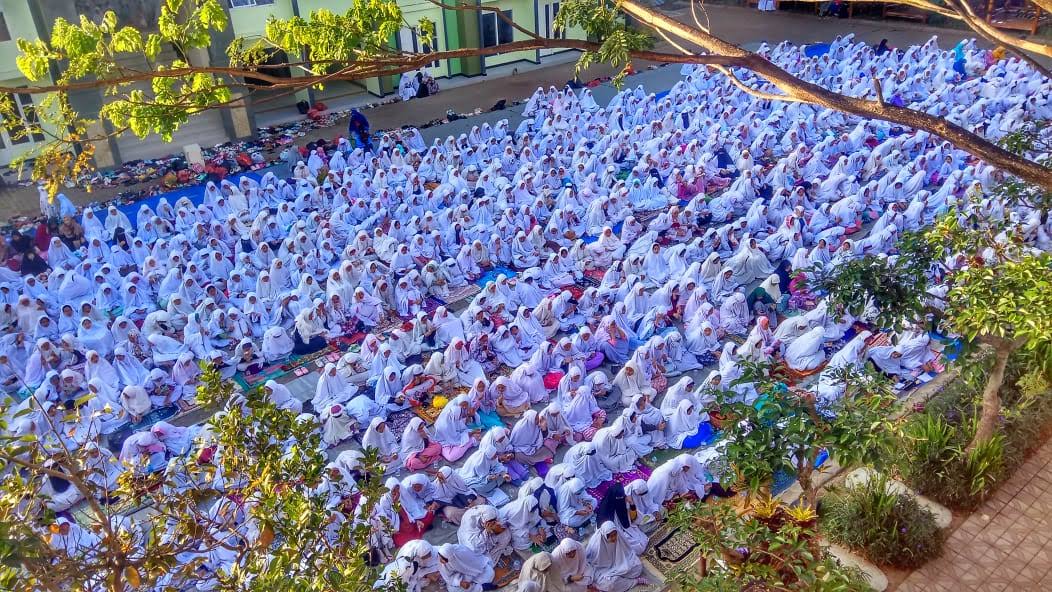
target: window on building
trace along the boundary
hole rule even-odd
[[[423,54],[432,53],[437,51],[437,38],[433,39],[435,43],[435,47],[421,39],[418,29],[414,27],[402,27],[399,32],[399,49],[405,52],[419,53]],[[438,67],[440,63],[436,60],[427,64],[428,67]]]
[[[566,33],[564,29],[556,29],[555,24],[555,20],[560,8],[560,2],[552,2],[544,4],[545,22],[545,36],[550,39],[566,39]]]
[[[482,47],[491,47],[511,43],[514,39],[514,30],[509,21],[513,19],[511,10],[500,11],[507,20],[497,18],[497,14],[490,12],[481,14],[481,29]]]
[[[11,40],[11,36],[6,22],[6,18],[3,12],[0,12],[0,42],[9,41]]]
[[[25,124],[23,128],[17,129],[7,128],[6,133],[8,141],[13,145],[18,145],[33,142],[43,142],[46,138],[38,129],[39,119],[35,111],[32,95],[27,93],[18,93],[10,96],[13,100],[19,117]],[[29,133],[25,133],[26,129],[33,130]]]
[[[230,8],[248,7],[255,6],[269,5],[273,4],[275,0],[230,0]]]

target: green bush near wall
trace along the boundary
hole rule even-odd
[[[972,438],[986,367],[973,368],[949,384],[906,421],[897,447],[895,465],[903,480],[918,492],[954,509],[968,511],[975,509],[1024,462],[1029,452],[1043,443],[1052,424],[1052,391],[1044,375],[1031,369],[1036,367],[1032,360],[1020,355],[1010,360],[1001,394],[1003,402],[1000,434],[970,451],[964,450]]]

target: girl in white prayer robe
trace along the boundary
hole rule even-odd
[[[634,359],[628,361],[622,368],[614,378],[613,383],[620,391],[622,404],[628,406],[636,395],[643,394],[652,398],[656,396],[657,392],[651,385]]]
[[[534,544],[544,541],[548,537],[547,527],[539,513],[539,499],[521,490],[519,496],[503,506],[498,511],[500,521],[507,525],[512,535],[512,548],[519,551],[527,550]]]
[[[475,551],[470,547],[463,544],[453,543],[447,543],[436,548],[439,559],[439,570],[446,585],[448,592],[483,592],[483,586],[492,582],[494,577],[494,562],[487,555]]]
[[[401,468],[402,462],[399,456],[399,448],[397,436],[392,431],[382,417],[373,417],[362,439],[362,449],[374,448],[378,453],[380,462],[385,464],[387,474],[394,474]]]
[[[585,555],[594,572],[594,586],[602,592],[626,592],[638,584],[642,571],[641,559],[633,552],[628,542],[614,522],[608,521],[599,526],[596,532],[592,534],[587,543]]]
[[[747,284],[770,275],[773,271],[773,267],[764,252],[759,247],[756,238],[749,238],[748,242],[744,241],[737,253],[726,262],[725,266],[733,270],[733,280],[738,284]]]
[[[584,481],[577,476],[568,480],[559,487],[557,493],[559,518],[561,523],[571,528],[578,529],[590,521],[595,507],[594,499],[587,493]]]
[[[650,247],[643,260],[643,268],[646,285],[651,288],[658,288],[665,284],[669,278],[669,267],[664,255],[661,251],[661,246],[655,242]]]
[[[796,339],[785,349],[784,358],[789,368],[802,372],[806,372],[816,369],[824,362],[826,358],[823,346],[825,342],[823,326],[816,326],[803,335]]]
[[[935,357],[930,348],[931,337],[924,331],[912,331],[902,336],[898,345],[891,345],[875,347],[870,349],[868,356],[881,371],[891,376],[904,377],[921,368]]]
[[[627,471],[634,467],[637,456],[633,450],[628,444],[627,439],[629,435],[626,428],[616,420],[612,425],[601,429],[596,432],[593,438],[596,448],[597,455],[606,468],[615,474]]]
[[[404,384],[401,377],[401,373],[395,366],[386,366],[381,377],[375,382],[373,401],[384,410],[384,414],[398,411],[409,408],[409,403],[403,394]]]
[[[319,418],[322,424],[322,442],[328,447],[334,447],[348,438],[354,433],[357,425],[357,420],[345,410],[344,406],[339,404],[327,405],[319,414]]]
[[[435,328],[435,343],[436,347],[443,347],[458,339],[464,342],[465,338],[464,326],[459,316],[449,313],[445,306],[440,306],[435,311],[432,317],[432,321]]]
[[[651,507],[662,508],[666,502],[688,494],[694,494],[699,500],[705,498],[707,485],[699,463],[691,454],[685,453],[670,459],[654,470],[647,482]]]
[[[864,362],[863,352],[867,345],[866,341],[872,334],[868,331],[862,331],[830,358],[830,362],[822,372],[815,390],[819,403],[827,405],[838,399],[846,389],[846,384],[835,376],[843,369],[858,369]]]
[[[472,508],[465,512],[457,532],[457,537],[460,544],[496,563],[504,556],[512,552],[512,534],[505,523],[501,522],[497,509],[489,505],[481,505]]]
[[[700,413],[692,400],[681,400],[678,404],[676,410],[667,417],[665,434],[668,445],[672,448],[679,449],[684,448],[686,440],[697,434],[700,426],[708,417],[706,413]]]
[[[549,577],[547,583],[547,590],[551,592],[585,592],[594,580],[594,573],[592,567],[587,560],[584,546],[579,542],[569,538],[565,538],[551,552],[552,566],[548,574],[555,574],[555,577]]]
[[[596,487],[603,482],[613,478],[613,472],[598,458],[595,444],[589,440],[572,445],[566,452],[561,463],[569,467],[573,475],[582,481],[585,487]]]
[[[481,365],[471,355],[464,340],[457,336],[444,350],[443,357],[446,364],[455,371],[457,380],[462,386],[469,387],[473,386],[476,380],[481,379],[485,380],[485,373]]]
[[[335,404],[342,404],[348,402],[357,392],[358,388],[347,382],[343,375],[339,373],[335,364],[329,362],[323,369],[316,385],[316,391],[311,403],[315,409],[322,409]]]
[[[281,326],[272,326],[264,332],[262,349],[264,356],[267,361],[272,363],[287,357],[291,354],[294,347],[293,341]]]

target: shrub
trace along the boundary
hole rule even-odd
[[[700,562],[696,567],[685,562],[668,574],[669,580],[682,590],[696,592],[729,592],[777,590],[787,592],[867,592],[871,589],[859,568],[840,565],[820,544],[814,513],[805,508],[790,508],[776,498],[757,499],[743,514],[731,503],[680,504],[670,515],[669,524],[689,533],[699,548]]]
[[[908,419],[903,427],[896,460],[898,472],[909,485],[921,493],[951,508],[968,511],[977,508],[1024,461],[1029,451],[1043,442],[1046,431],[1052,421],[1052,397],[1049,392],[1047,378],[1032,360],[1021,354],[1010,360],[1001,392],[1003,414],[1000,433],[965,454],[965,448],[974,433],[979,387],[985,381],[985,368],[980,367],[966,373],[928,401],[921,412]]]
[[[820,526],[830,539],[860,553],[878,565],[907,569],[918,567],[941,553],[943,536],[936,524],[934,516],[911,495],[889,492],[885,477],[874,477],[864,484],[835,489],[823,498],[820,508]]]
[[[971,437],[972,430],[962,428],[949,422],[943,415],[923,414],[910,420],[904,427],[899,470],[904,480],[919,492],[949,506],[960,509],[972,509],[978,506],[1007,475],[1004,461],[1005,437],[999,434],[966,453],[964,449]]]

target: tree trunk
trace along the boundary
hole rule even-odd
[[[815,446],[809,452],[805,461],[797,464],[797,479],[801,487],[802,493],[801,498],[806,506],[812,508],[816,508],[817,492],[813,480],[814,467],[819,451]]]
[[[966,448],[966,452],[970,452],[979,444],[988,440],[993,437],[996,431],[1001,408],[1000,389],[1004,381],[1006,366],[1013,349],[1012,344],[1005,342],[998,342],[994,347],[995,360],[984,388],[982,398],[980,419],[973,439]]]

